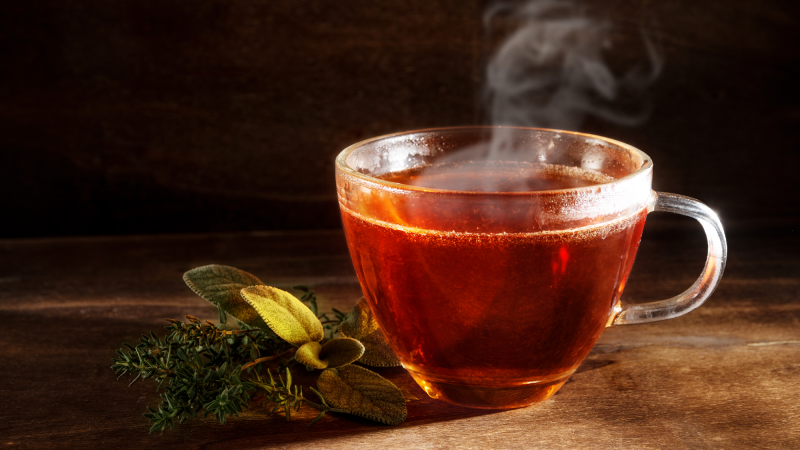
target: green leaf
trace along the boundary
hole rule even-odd
[[[216,305],[225,312],[240,321],[250,326],[265,329],[267,325],[255,310],[239,295],[242,289],[251,286],[264,284],[258,278],[247,272],[229,266],[217,265],[208,265],[195,268],[185,273],[183,279],[189,288],[204,299]]]
[[[316,342],[309,342],[300,347],[295,354],[295,359],[299,362],[307,366],[317,369],[334,368],[349,364],[359,359],[362,355],[364,351],[364,347],[359,341],[349,338],[337,338],[329,341],[322,345]]]
[[[346,365],[356,361],[364,354],[365,348],[360,341],[350,338],[345,337],[328,340],[323,346],[318,356],[323,360],[327,360],[328,364],[327,368],[334,368]]]
[[[329,361],[320,359],[320,353],[322,349],[322,345],[317,342],[308,342],[300,347],[295,354],[295,360],[309,367],[317,369],[324,369],[328,367]]]
[[[351,365],[346,365],[334,370],[326,370],[321,374],[317,383],[319,389],[329,404],[338,410],[386,424],[395,425],[402,423],[407,418],[407,413],[405,401],[401,391],[393,384],[376,373],[362,367]]]
[[[269,286],[252,286],[241,290],[242,297],[255,309],[271,330],[282,339],[294,345],[302,345],[309,342],[317,342],[323,339],[324,331],[321,323],[309,308],[288,292]]]
[[[359,360],[360,364],[378,367],[396,367],[401,365],[400,361],[389,346],[388,341],[379,326],[364,297],[361,297],[345,321],[340,324],[339,331],[342,335],[361,341],[365,349],[363,356]]]
[[[222,307],[218,305],[219,324],[222,325],[227,323],[227,315]]]

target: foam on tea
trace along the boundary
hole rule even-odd
[[[525,212],[505,211],[503,197],[517,197],[525,192],[589,186],[607,181],[604,175],[576,168],[553,165],[512,162],[468,163],[425,167],[381,176],[384,180],[433,189],[481,192],[501,192],[493,198],[498,214],[490,207],[459,209],[450,196],[442,196],[441,204],[427,202],[424,208],[414,208],[414,198],[400,203],[375,191],[376,199],[362,198],[360,204],[364,209],[355,211],[342,204],[343,221],[355,269],[371,307],[402,363],[430,395],[460,404],[510,407],[525,405],[552,394],[566,381],[591,349],[611,317],[632,266],[645,221],[646,209],[612,221],[556,231],[541,231]],[[415,226],[405,225],[412,214]]]

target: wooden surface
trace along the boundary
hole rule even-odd
[[[721,286],[704,307],[682,318],[656,324],[609,328],[584,364],[558,394],[541,405],[509,411],[483,411],[460,408],[429,399],[400,368],[381,372],[401,387],[408,401],[408,421],[394,428],[344,416],[328,416],[309,429],[313,411],[305,408],[288,424],[280,414],[270,417],[258,405],[223,426],[211,419],[191,421],[164,433],[148,435],[148,423],[141,413],[160,402],[150,381],[128,387],[109,370],[114,351],[123,341],[134,342],[140,333],[161,328],[166,317],[179,318],[187,314],[215,320],[215,311],[184,286],[180,275],[191,267],[214,262],[238,266],[281,288],[304,282],[317,290],[324,307],[350,308],[360,294],[340,231],[140,237],[0,240],[0,309],[4,318],[0,342],[0,444],[5,448],[146,448],[176,446],[180,448],[321,448],[344,449],[399,448],[800,448],[800,266],[797,221],[728,223],[730,260]],[[626,297],[641,300],[661,299],[687,288],[702,266],[704,241],[699,225],[654,214],[649,221]]]

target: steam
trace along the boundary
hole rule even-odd
[[[502,42],[489,60],[484,94],[488,113],[492,124],[539,127],[578,130],[588,114],[613,123],[629,126],[639,125],[648,119],[651,106],[645,99],[631,111],[622,109],[617,101],[622,97],[626,102],[643,96],[647,87],[658,77],[663,65],[661,56],[642,26],[639,33],[647,56],[617,76],[604,57],[613,51],[612,23],[605,19],[589,16],[576,2],[568,0],[530,0],[522,4],[499,1],[490,4],[484,16],[484,21],[490,40],[497,31],[497,24],[519,24],[515,31]]]
[[[615,124],[635,126],[647,121],[651,109],[646,90],[657,78],[663,67],[662,57],[641,23],[634,38],[616,32],[611,20],[592,16],[575,0],[530,0],[519,2],[492,0],[483,18],[489,42],[496,47],[488,61],[484,91],[486,110],[492,125],[535,127],[577,131],[589,115]],[[495,192],[539,190],[537,178],[548,176],[599,181],[604,161],[601,149],[589,150],[577,167],[555,167],[570,138],[564,138],[558,133],[540,133],[532,141],[520,146],[517,131],[507,128],[492,129],[490,140],[471,145],[437,159],[438,166],[426,168],[427,177],[419,177],[409,183],[428,187]],[[625,36],[625,47],[614,48],[614,37]],[[586,139],[584,146],[593,147],[603,144],[595,139]],[[515,175],[510,172],[512,165],[503,165],[499,162],[515,162],[519,172]]]

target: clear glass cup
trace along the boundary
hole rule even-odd
[[[514,408],[541,401],[553,395],[579,366],[606,326],[645,323],[677,317],[699,306],[715,290],[724,269],[727,249],[723,229],[715,213],[699,201],[678,195],[651,191],[653,163],[646,154],[624,143],[597,136],[555,130],[500,127],[463,127],[405,132],[365,140],[343,150],[336,159],[337,190],[349,249],[362,290],[385,335],[405,368],[431,397],[466,406],[480,408]],[[620,299],[637,250],[647,214],[653,210],[679,213],[699,220],[708,236],[708,257],[701,276],[687,291],[670,299],[631,306]]]

